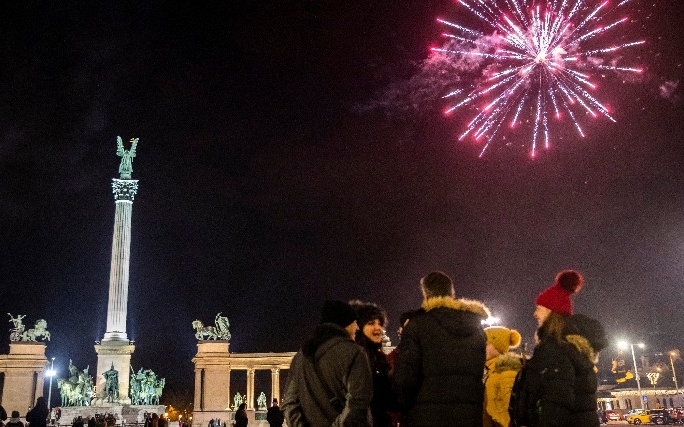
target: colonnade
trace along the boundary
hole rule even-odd
[[[247,375],[245,403],[248,410],[254,410],[255,394],[255,375],[257,370],[271,370],[271,396],[267,396],[269,401],[274,398],[280,400],[280,370],[289,368],[295,352],[277,353],[229,353],[229,341],[215,341],[198,341],[198,352],[192,360],[195,365],[195,378],[194,411],[193,425],[206,425],[203,419],[219,418],[222,412],[231,411],[232,401],[232,394],[230,388],[230,382],[231,372],[236,370],[245,371]]]

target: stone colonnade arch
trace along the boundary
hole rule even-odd
[[[274,353],[229,353],[229,341],[216,340],[198,341],[198,351],[192,361],[195,365],[195,382],[194,391],[193,426],[206,426],[210,419],[218,418],[227,423],[232,402],[230,387],[230,375],[232,370],[243,370],[247,372],[246,399],[248,413],[253,423],[255,394],[254,386],[255,372],[259,370],[267,370],[271,372],[271,395],[268,399],[275,398],[280,401],[280,370],[288,369],[296,352]]]

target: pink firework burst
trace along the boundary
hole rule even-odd
[[[469,136],[483,143],[481,157],[495,138],[502,124],[506,123],[513,128],[521,121],[521,115],[529,111],[532,130],[531,157],[535,156],[542,141],[546,149],[550,146],[549,120],[571,120],[580,138],[585,136],[579,118],[583,116],[601,117],[615,122],[608,109],[592,93],[597,87],[592,81],[592,73],[602,71],[641,73],[643,69],[619,64],[626,50],[646,42],[642,40],[615,41],[624,35],[621,27],[629,23],[628,17],[615,17],[630,0],[620,1],[613,5],[607,0],[600,3],[582,0],[550,0],[542,5],[533,4],[533,0],[456,0],[480,23],[479,27],[468,27],[441,19],[437,19],[451,31],[442,35],[450,40],[444,47],[431,49],[459,60],[466,60],[475,65],[478,76],[472,90],[457,89],[443,97],[454,100],[444,113],[448,114],[464,106],[476,106],[479,112],[467,125],[459,140]]]

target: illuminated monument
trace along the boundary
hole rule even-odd
[[[119,169],[120,179],[113,179],[112,186],[115,202],[115,216],[112,249],[106,331],[102,340],[95,345],[95,350],[98,356],[96,386],[97,394],[92,404],[99,406],[110,404],[130,404],[129,385],[130,360],[135,348],[132,341],[128,340],[126,329],[128,294],[132,204],[138,188],[138,180],[131,179],[132,163],[139,138],[131,138],[131,149],[125,151],[121,137],[117,137],[117,155],[122,158]],[[111,391],[112,379],[108,384],[106,379],[112,376],[114,370],[118,375],[118,392],[113,400]],[[106,386],[110,386],[109,394]]]

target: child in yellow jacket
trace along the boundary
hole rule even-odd
[[[500,326],[485,327],[485,333],[487,337],[487,359],[485,365],[485,389],[483,427],[509,427],[511,422],[508,410],[511,392],[516,375],[522,368],[522,362],[520,356],[510,353],[509,350],[518,347],[523,339],[518,331]]]

